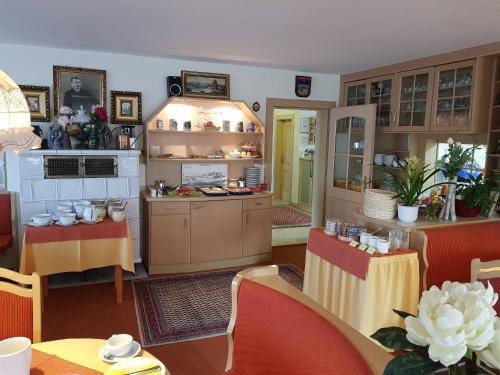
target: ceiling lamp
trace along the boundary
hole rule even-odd
[[[36,148],[40,148],[41,138],[35,135],[32,131],[30,114],[26,100],[21,90],[18,86],[5,72],[0,69],[0,152],[8,150],[11,150],[17,153],[24,150]]]

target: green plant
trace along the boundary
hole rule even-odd
[[[471,208],[474,207],[481,207],[481,211],[484,212],[489,209],[494,202],[492,197],[489,195],[492,190],[490,184],[483,178],[482,173],[476,177],[470,175],[467,179],[459,178],[460,183],[457,188],[457,194],[461,196],[467,206]]]
[[[444,176],[452,180],[460,171],[465,165],[473,162],[473,154],[476,149],[480,147],[479,145],[473,145],[472,147],[464,148],[460,142],[454,142],[452,138],[449,138],[447,142],[449,144],[447,153],[439,160],[436,163],[436,167],[441,170]]]
[[[375,165],[375,167],[388,174],[392,177],[389,182],[396,194],[391,198],[401,200],[402,204],[406,206],[414,206],[418,201],[420,196],[426,191],[440,184],[435,184],[425,188],[426,183],[440,170],[435,169],[433,170],[421,160],[415,157],[410,158],[406,158],[404,162],[398,160],[397,162],[400,169],[398,170],[384,166]]]

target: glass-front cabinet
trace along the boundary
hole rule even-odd
[[[389,130],[393,124],[393,118],[392,118],[394,106],[395,79],[395,75],[386,75],[388,76],[377,77],[367,81],[369,93],[368,104],[377,104],[376,123],[377,129],[385,129]]]
[[[366,89],[367,85],[366,81],[357,81],[355,82],[346,83],[345,98],[344,102],[346,106],[362,105],[366,104]]]
[[[474,85],[474,78],[475,60],[471,60],[437,67],[435,68],[433,108],[431,123],[431,130],[448,131],[466,130],[471,127],[472,109],[471,105]]]
[[[426,68],[417,70],[402,72],[398,74],[395,125],[399,130],[412,132],[421,130],[426,132],[429,128],[431,113],[432,86],[433,80],[434,68]]]

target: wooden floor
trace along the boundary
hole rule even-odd
[[[124,282],[124,302],[119,305],[115,303],[115,291],[112,283],[99,284],[51,289],[45,305],[45,310],[43,314],[42,333],[44,341],[66,338],[100,338],[105,339],[115,333],[128,333],[138,340],[140,336],[137,324],[131,282]],[[148,351],[165,363],[173,375],[213,375],[223,373],[225,367],[227,352],[227,344],[225,335],[201,340],[196,340],[147,348]],[[304,269],[305,245],[283,246],[273,248],[272,263],[292,263]]]

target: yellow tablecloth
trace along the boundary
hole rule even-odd
[[[98,357],[99,350],[106,344],[106,340],[94,339],[64,339],[40,343],[32,345],[32,348],[48,354],[56,355],[63,359],[94,370],[104,372],[111,366]],[[151,354],[143,350],[138,357],[147,357],[154,358]],[[169,374],[168,369],[166,374]]]
[[[419,266],[417,253],[406,254],[383,257],[373,257],[370,261],[366,280],[361,279],[349,273],[307,250],[306,257],[304,280],[304,293],[363,334],[369,336],[382,327],[395,326],[404,327],[404,321],[395,314],[392,309],[400,310],[415,314],[418,310],[419,294]]]
[[[39,243],[26,243],[23,238],[23,244],[20,263],[20,272],[24,274],[30,274],[33,272],[37,272],[42,276],[65,272],[78,272],[93,268],[97,268],[114,265],[121,265],[122,269],[132,272],[135,272],[131,238],[129,233],[128,238],[118,238],[63,241]]]

